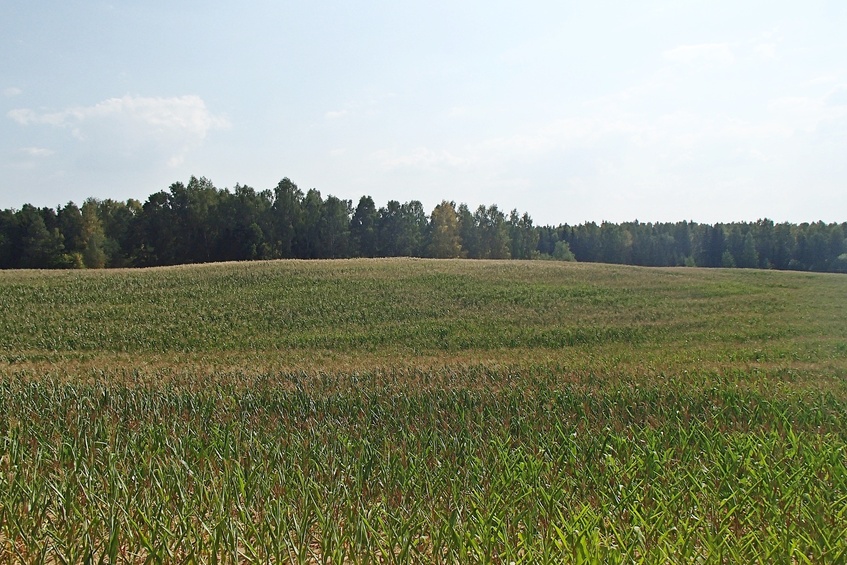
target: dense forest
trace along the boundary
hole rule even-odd
[[[0,268],[78,268],[139,267],[222,261],[292,258],[392,257],[396,256],[571,260],[653,266],[733,267],[847,272],[847,223],[775,224],[772,220],[710,225],[683,221],[675,223],[586,223],[579,225],[535,226],[527,213],[504,212],[495,205],[471,207],[443,201],[428,215],[419,201],[391,201],[379,209],[370,196],[363,196],[357,204],[311,189],[305,193],[286,177],[272,190],[259,191],[237,184],[233,190],[216,188],[209,179],[192,177],[187,184],[178,182],[140,202],[88,199],[80,207],[72,202],[54,209],[25,205],[19,210],[0,210]]]

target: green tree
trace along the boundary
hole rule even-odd
[[[791,224],[787,223],[782,223],[774,226],[773,235],[773,242],[772,253],[769,257],[772,266],[778,269],[788,269],[793,255],[796,242]]]
[[[322,256],[329,258],[345,258],[351,256],[350,233],[350,221],[352,210],[352,202],[348,200],[343,200],[331,195],[326,200],[322,208],[322,214],[320,226],[320,238],[323,251]]]
[[[421,244],[428,221],[420,201],[412,201],[402,204],[397,201],[393,200],[388,202],[387,206],[380,209],[378,213],[379,255],[384,257],[407,256],[418,256],[422,255]]]
[[[836,257],[830,258],[830,238],[827,226],[822,221],[810,224],[805,223],[798,226],[797,245],[795,249],[795,259],[794,268],[799,268],[803,270],[822,271],[828,270],[829,262]]]
[[[100,269],[106,267],[107,257],[104,249],[105,235],[98,212],[99,204],[97,200],[89,197],[84,203],[81,209],[82,223],[81,238],[84,243],[84,248],[82,252],[82,259],[86,268]]]
[[[569,246],[567,242],[562,240],[556,242],[552,256],[555,260],[562,261],[566,261],[570,262],[577,261]]]
[[[303,199],[300,229],[295,232],[294,255],[299,258],[310,259],[326,257],[325,251],[321,244],[321,221],[323,214],[323,200],[319,191],[313,188],[308,191]]]
[[[399,201],[394,200],[390,200],[385,207],[381,207],[378,212],[378,220],[377,224],[379,248],[378,254],[383,257],[395,257],[403,255],[400,249],[403,229],[401,205]]]
[[[58,212],[59,229],[62,234],[65,251],[69,254],[78,254],[81,261],[81,255],[86,246],[82,233],[83,229],[83,220],[80,208],[74,202],[69,202],[62,208]]]
[[[532,220],[528,214],[519,215],[517,209],[511,211],[508,223],[508,227],[510,235],[510,254],[512,259],[531,259],[536,252],[539,239],[539,233],[534,229]]]
[[[270,224],[270,216],[272,193],[268,191],[258,192],[250,187],[237,184],[232,193],[227,190],[222,192],[216,216],[213,220],[220,226],[215,230],[218,234],[218,242],[215,254],[215,260],[251,260],[272,257],[272,244],[267,241],[266,234],[273,233]]]
[[[369,196],[362,196],[351,219],[349,229],[352,238],[353,254],[357,256],[366,257],[372,257],[376,256],[379,250],[379,216],[373,199]]]
[[[674,246],[675,250],[676,264],[683,265],[689,262],[693,262],[692,235],[692,224],[686,221],[682,221],[674,225],[673,230]]]
[[[722,267],[725,248],[725,238],[722,226],[718,224],[713,226],[704,224],[697,227],[695,239],[696,241],[695,261],[698,266],[705,267]]]
[[[176,224],[175,230],[177,235],[173,242],[175,246],[175,254],[179,263],[197,263],[212,261],[217,238],[216,230],[218,226],[212,220],[216,214],[216,209],[221,195],[209,179],[192,176],[187,185],[178,182],[171,185],[169,202]]]
[[[477,222],[477,218],[470,210],[466,203],[461,203],[457,211],[459,220],[459,233],[461,240],[464,253],[467,258],[478,259],[482,257],[481,238],[480,227]]]
[[[18,223],[16,216],[11,210],[0,210],[0,269],[7,269],[16,267],[18,258],[17,256],[20,245]]]
[[[743,239],[740,253],[736,260],[737,266],[743,268],[754,268],[758,267],[759,261],[758,253],[756,249],[755,242],[752,233],[748,232]]]
[[[459,221],[454,202],[443,201],[432,211],[430,222],[430,236],[427,248],[427,255],[436,258],[457,258],[462,256],[462,247],[459,232]]]
[[[764,268],[773,268],[772,258],[775,252],[775,227],[773,221],[766,218],[759,220],[751,226],[751,233],[753,234],[755,250],[759,261],[759,267]]]
[[[108,267],[127,267],[134,265],[134,256],[137,243],[135,236],[135,224],[141,213],[142,207],[139,201],[132,199],[123,202],[109,199],[99,201],[98,214],[102,224],[105,237],[104,250],[108,258]]]
[[[401,247],[404,255],[421,257],[424,253],[424,244],[426,232],[428,228],[429,220],[420,201],[416,200],[412,200],[403,204],[401,208],[401,213],[404,227]]]
[[[19,213],[19,222],[21,233],[20,267],[25,268],[47,269],[54,268],[66,268],[72,266],[70,258],[64,254],[64,239],[58,228],[48,229],[41,211],[31,205],[24,205]]]
[[[304,194],[291,180],[286,177],[279,182],[273,192],[272,223],[274,255],[281,258],[304,257],[303,250],[308,247],[303,240],[301,232],[305,229],[304,224]],[[316,213],[314,221],[318,221],[320,205],[316,205],[314,195],[310,204],[313,208],[311,212]],[[320,193],[317,193],[317,199],[320,200]]]
[[[143,206],[134,230],[137,241],[134,252],[138,267],[176,264],[180,261],[176,253],[177,222],[170,204],[170,195],[164,191],[160,191],[149,196]]]
[[[763,233],[763,244],[768,236],[768,228],[761,226],[735,223],[730,225],[728,234],[725,241],[725,250],[722,256],[722,267],[759,268],[759,252],[757,251],[754,233]]]
[[[631,262],[632,246],[632,237],[629,231],[619,225],[607,222],[603,222],[600,228],[601,254],[601,261],[607,263],[626,264]]]
[[[505,215],[495,204],[487,207],[480,205],[474,215],[474,220],[477,227],[479,242],[479,258],[490,259],[507,259],[511,256],[510,251],[509,228]]]
[[[601,261],[601,251],[602,247],[600,235],[600,227],[594,222],[588,222],[581,225],[574,227],[572,231],[572,239],[568,242],[577,260],[581,262],[596,262]]]

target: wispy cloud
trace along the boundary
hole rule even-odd
[[[325,113],[325,118],[329,120],[337,119],[345,116],[348,114],[348,110],[344,109],[340,110],[329,111]]]
[[[467,157],[459,156],[447,150],[435,150],[425,147],[418,147],[402,154],[392,150],[379,150],[373,156],[382,168],[386,170],[405,169],[421,169],[430,170],[461,167],[469,164],[471,160]]]
[[[177,97],[138,97],[128,96],[108,99],[93,105],[72,107],[57,111],[47,111],[24,108],[13,109],[7,113],[8,117],[22,126],[43,125],[70,130],[73,136],[79,140],[88,142],[95,150],[108,154],[119,152],[142,155],[153,152],[158,155],[156,159],[164,158],[170,166],[175,166],[182,162],[187,152],[201,142],[213,130],[226,128],[231,125],[226,118],[211,113],[202,98],[192,95]]]
[[[7,87],[2,90],[2,95],[5,97],[10,98],[18,96],[23,93],[22,89],[15,87]]]
[[[47,157],[54,154],[54,151],[50,149],[39,147],[25,147],[20,149],[20,152],[30,157]]]
[[[663,53],[663,57],[667,60],[678,63],[687,64],[731,65],[736,59],[729,44],[723,43],[709,43],[705,44],[682,45],[668,50]]]
[[[847,88],[836,88],[823,96],[817,97],[800,96],[776,98],[770,101],[767,107],[770,113],[775,119],[796,131],[812,131],[821,127],[822,125],[847,118]]]
[[[845,85],[835,89],[826,96],[825,100],[826,106],[838,106],[842,107],[847,106],[847,85]]]
[[[148,126],[156,131],[171,130],[183,131],[202,138],[209,130],[228,127],[228,119],[212,115],[207,109],[204,101],[198,96],[189,95],[180,97],[164,98],[125,96],[121,98],[111,98],[94,105],[86,107],[74,107],[56,112],[39,112],[29,109],[14,109],[7,113],[9,117],[22,125],[37,124],[44,124],[62,127],[75,126],[97,119],[126,118]]]
[[[773,60],[777,57],[776,53],[777,45],[776,43],[762,43],[754,46],[754,52],[761,58],[769,60]]]

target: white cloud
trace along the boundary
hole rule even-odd
[[[92,106],[73,107],[53,112],[37,111],[26,108],[13,109],[7,113],[8,117],[22,126],[46,125],[69,130],[75,138],[88,144],[92,152],[107,156],[122,155],[129,159],[148,158],[167,163],[171,167],[180,165],[189,151],[203,141],[210,131],[229,127],[229,121],[224,117],[213,115],[199,96],[189,95],[169,98],[128,96],[107,99]]]
[[[818,128],[823,124],[844,119],[847,115],[847,100],[843,100],[838,88],[821,97],[781,97],[770,101],[767,107],[771,115],[782,124],[796,131],[803,131],[810,132]]]
[[[825,100],[827,106],[847,106],[847,86],[842,86],[835,89],[827,95]]]
[[[348,114],[348,110],[344,109],[344,110],[329,111],[325,113],[325,118],[329,120],[336,119],[346,116]]]
[[[31,157],[46,157],[54,154],[54,151],[50,149],[39,147],[25,147],[20,149],[20,153],[21,152]]]
[[[20,88],[14,87],[9,87],[4,89],[3,89],[2,93],[4,97],[11,98],[19,95],[23,92]]]
[[[382,150],[375,152],[373,156],[383,169],[389,170],[409,168],[430,170],[446,168],[456,168],[469,164],[470,160],[466,157],[460,157],[446,150],[437,151],[424,147],[419,147],[400,155],[396,151],[388,150]]]
[[[814,76],[811,78],[798,82],[797,86],[806,89],[817,89],[820,87],[835,85],[842,83],[845,77],[845,72],[831,72]]]
[[[470,112],[469,108],[466,106],[454,106],[449,109],[447,115],[452,118],[459,118],[468,116]]]
[[[754,49],[755,53],[764,59],[771,60],[776,59],[776,51],[777,43],[763,43],[755,46]]]
[[[88,107],[74,107],[62,111],[49,113],[39,113],[29,109],[17,109],[9,111],[8,116],[22,125],[43,124],[65,127],[78,125],[90,120],[116,118],[126,118],[148,126],[156,131],[174,130],[183,131],[202,138],[209,130],[228,127],[230,122],[224,118],[213,116],[207,109],[203,100],[197,96],[189,95],[180,97],[166,98],[132,97],[112,98]]]
[[[707,44],[682,45],[666,51],[663,53],[663,57],[667,60],[678,63],[687,64],[731,65],[736,59],[729,45],[725,43],[711,43]]]
[[[784,36],[779,26],[758,34],[751,38],[746,44],[752,47],[752,50],[757,58],[769,61],[776,61],[779,57],[776,49],[784,42]]]

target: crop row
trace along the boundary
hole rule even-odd
[[[841,393],[788,389],[778,395],[716,382],[711,386],[563,386],[529,389],[519,375],[486,388],[395,386],[364,378],[356,387],[289,376],[290,386],[280,386],[277,378],[242,388],[219,383],[203,388],[5,379],[0,394],[0,560],[30,562],[224,562],[681,562],[706,561],[843,562],[847,557],[847,437],[843,425],[847,403]]]

